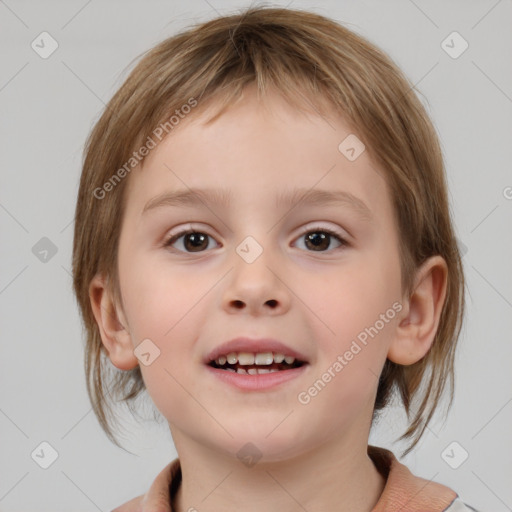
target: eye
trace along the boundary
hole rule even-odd
[[[297,240],[304,238],[306,247],[311,248],[313,252],[326,252],[326,250],[329,246],[332,240],[334,239],[338,242],[338,246],[336,248],[347,246],[350,244],[343,238],[341,234],[336,232],[333,230],[322,227],[315,227],[310,229]]]
[[[174,235],[165,242],[164,246],[166,247],[174,245],[174,243],[183,238],[182,244],[185,249],[177,249],[181,252],[203,252],[203,250],[208,248],[208,238],[212,238],[208,234],[192,229],[183,230],[178,233]]]
[[[306,248],[314,252],[326,252],[334,238],[338,245],[334,248],[344,247],[349,245],[347,241],[343,238],[341,234],[333,230],[323,227],[314,227],[305,232],[298,240],[304,237]],[[200,231],[192,229],[187,229],[179,232],[168,239],[164,244],[165,248],[172,246],[181,240],[181,244],[183,248],[178,248],[179,252],[191,253],[196,252],[202,252],[209,248],[208,239],[214,239],[209,235]]]

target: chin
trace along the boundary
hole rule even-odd
[[[283,420],[282,414],[278,422],[263,422],[264,427],[256,419],[250,428],[234,428],[230,431],[234,438],[224,438],[224,446],[217,446],[225,451],[228,456],[235,457],[243,462],[246,457],[259,463],[271,463],[283,461],[299,456],[309,450],[314,444],[312,440],[304,438],[304,432],[299,429],[290,428],[290,425],[280,424]]]

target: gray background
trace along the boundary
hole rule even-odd
[[[74,209],[84,140],[101,110],[126,77],[134,59],[151,46],[190,24],[249,5],[248,1],[193,0],[182,3],[174,1],[55,1],[37,2],[0,0],[0,33],[2,56],[0,76],[1,140],[0,224],[1,228],[0,306],[1,316],[0,398],[0,511],[106,511],[147,490],[155,475],[176,455],[166,424],[128,422],[125,445],[131,454],[109,443],[91,411],[85,389],[82,333],[70,275]],[[292,1],[271,4],[308,9],[337,19],[383,48],[415,83],[439,133],[446,160],[451,199],[458,237],[465,248],[464,263],[468,281],[468,312],[458,354],[455,404],[446,420],[441,410],[415,451],[403,460],[415,474],[446,484],[458,492],[464,501],[484,511],[512,511],[512,445],[510,433],[512,414],[512,345],[510,335],[512,324],[511,226],[512,202],[512,68],[512,10],[511,1]],[[400,410],[392,406],[372,433],[370,441],[399,452],[403,445],[393,442],[406,426]],[[30,46],[43,30],[49,32],[60,46],[49,58],[43,59]],[[455,30],[469,43],[469,48],[457,58],[449,57],[440,44]],[[58,452],[58,459],[47,469],[42,469],[30,455],[44,440]],[[36,244],[46,236],[58,250],[41,261]],[[454,441],[459,444],[449,454],[453,466],[467,450],[469,458],[455,470],[448,465],[445,449]]]

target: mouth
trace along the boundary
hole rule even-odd
[[[302,367],[306,362],[298,359],[292,355],[287,355],[277,352],[258,352],[254,353],[248,352],[230,352],[228,353],[219,355],[216,359],[212,360],[208,363],[210,367],[228,372],[246,375],[257,375],[287,371]]]
[[[253,339],[245,337],[239,337],[218,346],[209,353],[203,361],[212,376],[231,387],[246,392],[258,392],[282,389],[285,384],[297,379],[307,371],[310,364],[306,356],[295,349],[278,340],[270,339]]]

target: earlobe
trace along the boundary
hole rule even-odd
[[[121,308],[117,307],[102,275],[98,274],[91,281],[89,288],[89,296],[94,316],[99,329],[102,342],[106,349],[113,365],[122,370],[130,370],[134,368],[138,365],[138,360],[134,355],[131,337],[122,313]]]
[[[447,266],[445,260],[440,256],[433,256],[424,262],[416,273],[415,285],[410,297],[404,299],[402,303],[404,307],[402,311],[396,328],[395,337],[391,343],[388,353],[388,359],[398,364],[405,365],[414,364],[423,358],[429,351],[435,338],[439,323],[446,295],[447,281]]]

